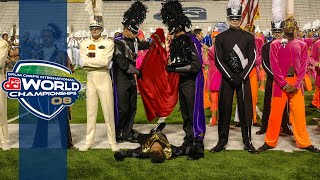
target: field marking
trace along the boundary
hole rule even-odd
[[[20,116],[19,115],[17,116],[12,118],[7,121],[9,123],[10,123],[18,119],[19,119]],[[21,115],[21,117],[23,117],[27,115],[28,114],[30,114],[28,112]]]

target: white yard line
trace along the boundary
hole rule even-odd
[[[8,120],[8,123],[10,123],[18,119],[19,119],[20,116],[19,115],[17,116],[12,118]],[[30,114],[28,112],[21,115],[21,117],[23,117],[27,115],[28,114]]]
[[[257,115],[261,118],[259,119],[262,119],[262,113],[258,107],[257,105],[256,107],[256,111]]]

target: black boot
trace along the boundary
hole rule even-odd
[[[122,134],[122,130],[117,130],[116,133],[116,142],[118,143],[122,143],[124,141],[123,138]]]
[[[127,155],[126,151],[122,150],[121,150],[119,151],[118,151],[114,153],[114,157],[116,160],[117,161],[123,161],[125,157],[126,159]]]
[[[271,149],[275,148],[270,146],[269,145],[265,143],[260,147],[258,148],[258,152],[261,152],[266,151],[270,149]]]
[[[246,149],[249,153],[254,154],[258,154],[259,153],[258,150],[257,151],[251,143],[250,145],[246,145],[244,149],[245,151]]]
[[[236,122],[235,126],[233,127],[241,127],[241,126],[240,122]]]
[[[256,132],[257,135],[261,135],[266,133],[266,130],[265,130],[261,128],[260,130]]]
[[[190,155],[192,151],[192,144],[186,141],[184,141],[182,145],[179,147],[179,151],[183,152],[182,153],[182,155]]]
[[[158,124],[155,128],[151,129],[150,134],[154,134],[153,133],[161,131],[165,128],[166,124],[167,123],[162,122]]]
[[[260,127],[262,126],[258,123],[254,123],[253,126],[256,127]]]
[[[202,140],[198,142],[197,141],[193,143],[191,150],[192,148],[192,151],[188,158],[186,159],[189,160],[197,160],[204,157],[204,145]]]
[[[311,152],[318,153],[320,153],[320,150],[316,148],[312,145],[309,146],[305,148],[300,148],[306,150],[307,150]]]
[[[221,152],[219,151],[225,150],[225,143],[222,143],[218,142],[218,143],[214,148],[210,149],[209,153],[210,152],[215,153],[217,152]]]

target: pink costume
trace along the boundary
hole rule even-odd
[[[147,53],[149,51],[147,50],[142,50],[138,51],[138,56],[136,60],[136,67],[137,69],[141,69],[141,65],[142,61]]]
[[[215,64],[215,50],[214,46],[212,46],[209,48],[208,57],[209,71],[208,78],[206,83],[207,87],[206,88],[211,91],[219,91],[222,77],[221,73],[220,73]]]
[[[260,67],[262,64],[262,46],[264,45],[264,41],[260,38],[259,37],[255,37],[256,51],[256,63],[255,63],[257,71],[257,75],[259,78],[258,74],[259,76]]]
[[[317,62],[320,62],[320,40],[319,40],[316,42],[315,43],[312,48],[311,55],[312,60],[316,63],[313,64],[319,63]],[[318,87],[320,87],[320,68],[316,68],[316,72],[317,72],[315,85]]]
[[[306,73],[307,65],[307,44],[299,40],[295,39],[291,41],[288,40],[286,44],[283,38],[276,40],[271,43],[270,52],[270,63],[272,71],[274,75],[275,80],[273,90],[273,97],[282,97],[282,88],[288,83],[285,79],[289,70],[291,66],[295,69],[296,77],[297,75],[297,80],[294,85],[298,90],[301,89],[303,93],[303,88],[302,83]]]

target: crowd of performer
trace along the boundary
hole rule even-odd
[[[163,29],[158,29],[147,39],[139,27],[147,16],[147,7],[140,1],[134,2],[124,15],[123,28],[111,36],[106,36],[102,17],[95,7],[85,9],[90,11],[89,35],[85,30],[74,33],[68,28],[66,57],[58,58],[56,51],[63,54],[52,42],[50,48],[43,39],[52,32],[53,39],[58,40],[56,27],[51,23],[41,31],[42,44],[28,33],[24,33],[20,41],[26,48],[19,52],[19,34],[15,28],[10,35],[3,33],[0,42],[0,82],[4,82],[5,70],[10,70],[19,57],[51,60],[73,69],[84,68],[87,73],[86,95],[87,111],[87,128],[85,145],[79,148],[80,151],[87,151],[94,146],[98,105],[100,101],[105,121],[109,144],[117,161],[128,157],[151,158],[152,162],[162,162],[173,157],[186,155],[191,161],[204,157],[204,143],[206,125],[204,109],[211,108],[210,126],[218,125],[219,142],[209,151],[215,153],[224,150],[228,142],[229,130],[233,108],[234,94],[237,100],[234,120],[237,127],[241,127],[244,149],[254,154],[276,147],[280,133],[294,137],[298,148],[320,153],[320,150],[313,146],[307,131],[305,109],[304,91],[311,91],[313,86],[311,79],[315,79],[315,93],[310,107],[320,109],[320,20],[305,26],[300,30],[293,13],[278,0],[273,1],[273,18],[270,29],[260,33],[259,27],[240,27],[242,9],[240,0],[230,0],[227,9],[229,28],[223,31],[209,28],[205,37],[201,28],[196,27],[189,31],[192,27],[191,21],[183,12],[183,8],[179,1],[169,1],[162,4],[161,17],[169,32],[165,35]],[[171,145],[162,130],[165,126],[165,118],[170,115],[178,100],[185,134],[182,145],[178,147]],[[137,95],[140,91],[144,103],[146,112],[149,120],[159,116],[159,125],[147,134],[142,134],[133,129],[134,120],[137,109]],[[10,150],[6,112],[6,94],[1,90],[0,134],[2,150]],[[163,110],[156,113],[151,102],[159,102],[159,97],[153,97],[148,90],[155,87],[149,81],[156,81],[157,78],[162,78],[166,81],[158,87],[157,92],[173,95],[157,108]],[[265,143],[257,150],[251,142],[251,126],[261,127],[255,134],[265,134]],[[257,120],[258,91],[264,92],[264,106],[260,124]],[[134,150],[119,150],[118,143],[127,142],[138,143],[142,146]],[[68,122],[68,147],[74,148],[71,137],[70,126]],[[159,64],[147,71],[146,67],[153,62]],[[157,77],[151,77],[150,72],[157,72]],[[44,145],[34,144],[34,146],[46,147]],[[35,56],[42,52],[41,57]]]

